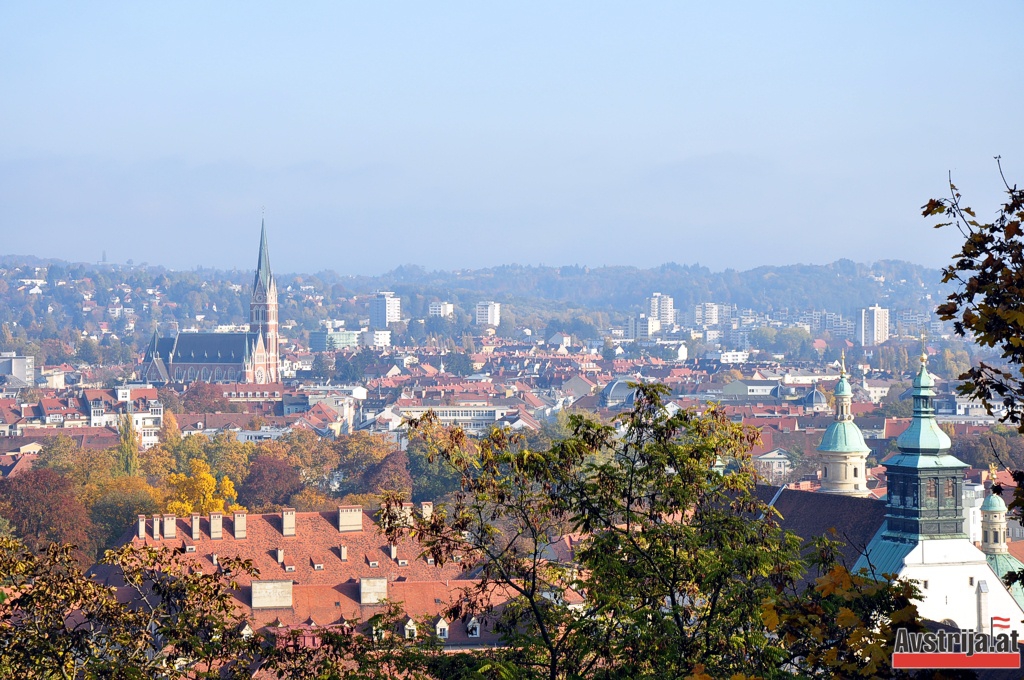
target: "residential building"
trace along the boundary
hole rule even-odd
[[[397,322],[401,320],[401,302],[399,297],[395,296],[394,292],[388,291],[382,291],[377,293],[370,303],[370,325],[372,329],[377,329],[384,330],[392,323]]]
[[[19,356],[13,351],[0,352],[0,376],[12,376],[30,386],[34,386],[36,375],[34,362],[35,356]]]
[[[360,335],[360,344],[365,347],[382,348],[386,348],[391,346],[391,330],[365,330]]]
[[[863,346],[875,346],[885,342],[890,338],[889,321],[889,310],[877,305],[861,310],[857,326],[857,342]]]
[[[446,301],[440,302],[430,302],[428,316],[446,318],[454,316],[454,305],[451,303]]]
[[[676,323],[676,314],[674,306],[674,301],[672,297],[656,291],[647,301],[648,316],[659,320],[662,326],[670,327]]]
[[[626,337],[630,339],[647,339],[661,331],[661,322],[655,317],[649,316],[645,314],[640,314],[639,316],[628,319],[627,326]]]
[[[477,325],[483,325],[496,326],[500,325],[500,303],[493,301],[480,301],[476,306],[475,321]]]

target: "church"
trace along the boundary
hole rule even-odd
[[[139,378],[154,384],[202,382],[224,382],[258,384],[278,383],[281,379],[280,368],[278,322],[278,300],[276,282],[271,271],[266,229],[264,222],[261,227],[260,248],[251,296],[248,332],[210,333],[179,333],[172,337],[161,338],[155,333],[146,351]]]
[[[994,616],[1008,621],[1008,626],[1024,637],[1024,590],[1018,584],[1009,589],[1002,581],[1006,574],[1024,567],[1008,550],[1005,502],[997,495],[988,496],[981,508],[982,542],[974,544],[965,530],[966,517],[963,495],[964,473],[968,465],[950,454],[951,440],[937,423],[933,401],[935,382],[923,357],[912,387],[913,415],[910,427],[897,438],[898,452],[886,461],[887,499],[876,499],[866,492],[864,469],[868,448],[850,412],[851,389],[844,369],[835,391],[835,419],[823,436],[819,450],[822,468],[820,493],[768,486],[763,493],[774,494],[769,502],[781,515],[780,525],[806,539],[834,532],[846,544],[841,551],[846,565],[880,579],[889,574],[917,582],[921,595],[917,607],[922,617],[953,627],[990,633]]]

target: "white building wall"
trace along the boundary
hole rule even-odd
[[[904,560],[904,569],[899,573],[899,577],[916,580],[922,595],[918,608],[921,616],[938,622],[950,621],[959,628],[989,631],[989,616],[1009,617],[1013,628],[1024,638],[1024,612],[1007,590],[988,564],[983,553],[966,539],[921,540]],[[988,586],[986,619],[979,622],[979,602],[982,597],[978,591],[981,580]]]

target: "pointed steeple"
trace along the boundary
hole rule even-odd
[[[269,290],[272,278],[267,237],[264,218],[261,222],[261,233],[260,246],[257,266],[254,281],[254,290],[260,287],[261,283],[264,290]]]

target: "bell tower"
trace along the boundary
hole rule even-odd
[[[255,361],[254,377],[256,383],[271,383],[280,381],[280,367],[278,337],[278,300],[276,282],[271,271],[268,244],[264,220],[261,224],[260,248],[250,304],[250,332],[261,336],[267,353],[262,361]]]

